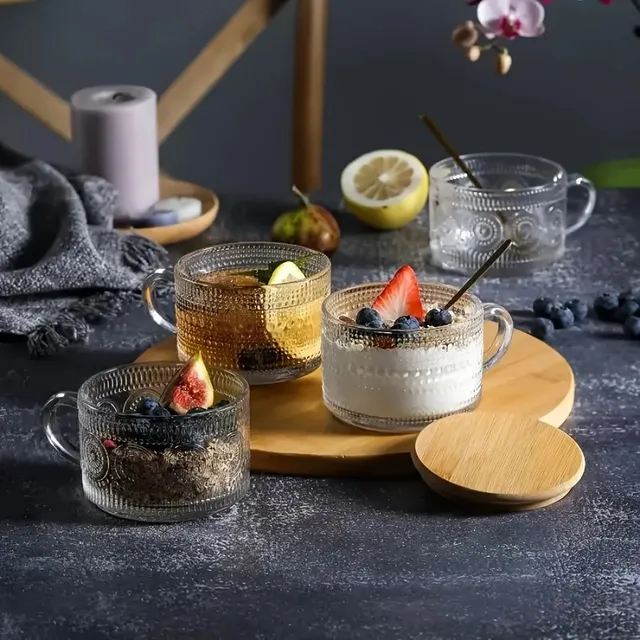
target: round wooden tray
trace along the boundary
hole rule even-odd
[[[122,233],[129,234],[134,233],[148,238],[162,245],[169,245],[188,240],[194,238],[209,228],[217,216],[219,208],[219,200],[215,193],[203,187],[190,183],[176,180],[164,176],[161,178],[160,191],[161,199],[176,197],[194,197],[200,199],[202,203],[202,214],[197,218],[176,224],[162,227],[142,228],[121,228],[117,230]]]
[[[337,420],[323,405],[321,372],[317,371],[294,382],[251,387],[251,440],[252,470],[292,475],[404,475],[415,472],[410,456],[417,434],[390,435],[359,430]],[[508,353],[485,377],[479,411],[510,412],[529,415],[557,427],[561,426],[572,411],[575,385],[572,370],[564,358],[552,348],[532,336],[516,330]],[[173,336],[142,353],[137,362],[177,360],[175,340]],[[496,333],[496,324],[488,321],[485,326],[485,343],[489,346]]]

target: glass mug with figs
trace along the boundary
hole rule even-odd
[[[361,428],[391,433],[418,431],[432,421],[454,413],[473,410],[480,400],[483,374],[494,366],[507,352],[513,333],[513,323],[510,315],[501,305],[484,304],[474,295],[466,293],[448,309],[444,308],[457,291],[456,287],[433,283],[418,283],[414,270],[406,264],[399,269],[389,283],[369,283],[335,292],[327,297],[322,306],[322,380],[324,404],[339,420]],[[499,331],[489,349],[484,348],[484,320],[496,320]]]
[[[143,295],[150,314],[156,323],[177,335],[177,349],[180,360],[185,360],[200,351],[207,366],[234,371],[240,374],[252,385],[272,383],[296,379],[315,370],[320,364],[321,305],[330,290],[331,278],[331,262],[325,254],[299,246],[269,242],[240,242],[218,245],[186,255],[178,261],[174,270],[158,269],[148,277],[143,288]],[[175,325],[159,312],[154,301],[154,289],[161,280],[175,280]]]
[[[42,410],[42,420],[47,438],[52,446],[67,459],[80,466],[84,493],[88,500],[107,513],[123,518],[153,522],[172,522],[202,517],[228,508],[243,498],[249,488],[249,387],[244,379],[228,371],[207,369],[200,355],[196,355],[183,365],[172,363],[142,363],[122,366],[96,374],[83,383],[78,393],[62,392],[51,397]],[[58,410],[63,407],[75,409],[78,414],[79,446],[72,445],[63,435]]]

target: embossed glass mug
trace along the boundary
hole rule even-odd
[[[392,433],[417,431],[436,419],[452,414],[472,410],[480,401],[483,374],[497,364],[507,351],[512,338],[513,324],[510,314],[499,305],[482,303],[476,296],[466,293],[451,309],[456,321],[448,326],[423,328],[413,331],[396,331],[360,327],[344,318],[354,318],[358,310],[367,305],[385,288],[385,283],[370,283],[332,293],[323,303],[322,330],[322,379],[324,404],[339,420],[361,428]],[[419,288],[424,308],[441,308],[458,290],[454,287],[440,284],[420,283]],[[496,320],[499,330],[492,344],[486,351],[484,345],[484,320]]]
[[[492,268],[493,275],[525,275],[552,264],[564,255],[566,237],[581,228],[592,214],[596,201],[596,190],[591,182],[579,174],[569,174],[557,163],[533,156],[504,153],[481,153],[461,156],[483,188],[477,189],[451,157],[432,165],[430,172],[429,223],[431,261],[438,267],[467,275],[473,273],[505,239],[510,238],[514,243]],[[577,187],[587,190],[586,203],[568,213],[568,190]],[[567,226],[568,216],[573,218],[573,223]]]
[[[173,272],[168,269],[158,269],[146,279],[143,289],[144,299],[151,316],[158,325],[176,334],[179,359],[186,360],[199,351],[208,367],[238,371],[252,385],[272,383],[296,379],[313,371],[320,365],[321,304],[331,289],[331,262],[324,254],[296,245],[266,242],[240,242],[218,245],[186,255],[178,261]],[[246,275],[283,261],[298,261],[306,280],[267,286]],[[176,325],[158,311],[154,303],[154,290],[158,281],[175,280]]]
[[[61,392],[51,397],[42,408],[42,421],[48,441],[65,458],[80,466],[84,493],[89,501],[109,514],[128,519],[153,522],[172,522],[199,518],[227,509],[243,498],[249,489],[250,476],[249,419],[249,387],[244,379],[228,371],[210,370],[215,399],[226,399],[227,405],[202,412],[164,417],[151,417],[135,414],[136,403],[144,397],[158,398],[182,366],[174,362],[125,365],[98,373],[84,382],[78,392]],[[62,407],[78,411],[78,447],[63,436],[58,412]]]

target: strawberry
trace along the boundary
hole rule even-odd
[[[418,284],[415,272],[410,266],[406,265],[401,267],[372,304],[372,308],[378,312],[386,324],[391,324],[399,317],[409,315],[416,317],[422,322],[426,314],[422,306]]]

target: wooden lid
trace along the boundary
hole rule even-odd
[[[453,500],[520,509],[546,506],[564,497],[582,477],[585,466],[583,453],[575,441],[564,432],[534,418],[515,414],[473,412],[453,415],[437,421],[425,428],[417,437],[412,454],[414,463],[427,485],[442,496]]]

